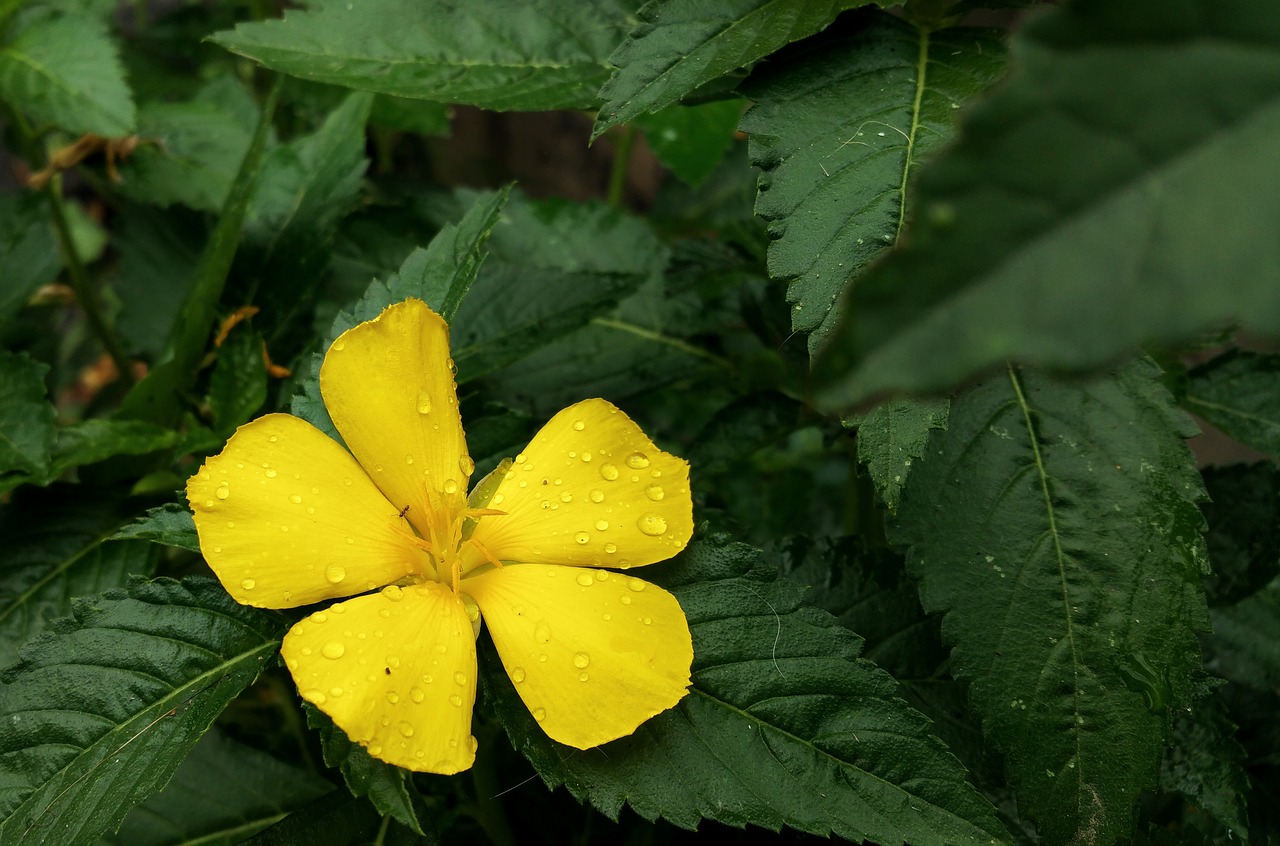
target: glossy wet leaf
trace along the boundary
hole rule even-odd
[[[677,595],[689,621],[695,648],[692,690],[676,707],[641,725],[635,734],[593,750],[576,753],[549,740],[525,710],[489,648],[480,665],[485,684],[515,746],[528,757],[547,785],[562,785],[613,819],[627,806],[646,819],[662,818],[688,829],[704,818],[740,827],[750,824],[774,830],[785,826],[816,834],[918,844],[998,843],[1008,841],[991,808],[965,780],[963,769],[930,732],[925,720],[896,697],[892,678],[858,656],[861,641],[827,614],[802,604],[803,587],[777,578],[775,566],[759,560],[756,550],[720,538],[696,543],[671,564],[651,566],[646,572]]]
[[[949,403],[945,400],[920,400],[898,399],[884,402],[865,414],[856,418],[858,457],[866,465],[877,489],[891,512],[896,511],[901,492],[915,462],[923,456],[926,443],[931,431],[946,428]]]
[[[1208,623],[1201,579],[1205,569],[1201,482],[1183,438],[1194,431],[1158,381],[1154,366],[1141,360],[1102,380],[1062,385],[1030,371],[1011,369],[953,400],[947,431],[934,433],[904,488],[890,540],[907,548],[909,569],[922,580],[921,595],[926,611],[945,613],[942,636],[953,647],[951,673],[969,683],[969,704],[981,716],[987,741],[1003,752],[1020,813],[1036,822],[1045,844],[1068,843],[1085,832],[1099,844],[1126,843],[1133,833],[1138,792],[1154,786],[1171,712],[1190,703],[1190,675],[1200,667],[1196,636]]]
[[[1277,243],[1271,236],[1280,224],[1280,160],[1272,154],[1280,123],[1280,22],[1271,9],[1246,0],[1144,0],[1122,3],[1085,0],[1030,18],[1013,45],[1019,63],[1009,82],[963,119],[959,140],[921,173],[909,246],[861,278],[849,296],[844,320],[814,371],[821,403],[843,409],[882,393],[945,389],[1011,359],[1058,370],[1096,369],[1148,342],[1177,342],[1232,321],[1260,334],[1280,335],[1280,286],[1276,285]]]
[[[5,776],[0,792],[0,840],[16,845],[52,842],[78,846],[115,827],[130,808],[164,785],[196,741],[228,703],[254,679],[277,650],[282,627],[275,615],[236,605],[213,580],[193,579],[180,583],[164,579],[76,601],[73,616],[21,651],[22,661],[3,674],[5,696],[0,711],[0,758]]]
[[[140,539],[199,553],[199,543],[190,509],[176,502],[153,508],[134,521],[118,529],[111,537],[115,539]]]

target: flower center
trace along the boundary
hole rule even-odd
[[[449,585],[457,595],[463,571],[463,557],[461,552],[464,545],[470,545],[478,551],[481,557],[498,568],[503,565],[482,543],[469,537],[477,521],[483,517],[504,515],[504,512],[492,509],[470,507],[464,494],[457,490],[455,482],[455,490],[435,491],[429,488],[424,493],[426,513],[411,516],[409,529],[396,525],[394,530],[426,553],[425,557],[416,558],[414,562],[416,581],[430,580]],[[411,513],[406,508],[399,516],[408,519]]]

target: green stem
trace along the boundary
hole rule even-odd
[[[51,216],[65,262],[72,288],[94,334],[112,359],[125,386],[132,386],[133,380],[130,361],[119,339],[104,317],[90,283],[87,271],[76,250],[71,234],[61,193],[61,175],[54,175],[45,190],[50,202]]]
[[[608,187],[607,200],[608,205],[614,208],[622,208],[627,176],[629,169],[630,158],[637,132],[636,127],[628,125],[616,137],[614,144],[614,154]]]

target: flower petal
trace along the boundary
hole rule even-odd
[[[425,565],[426,556],[397,533],[411,531],[357,463],[342,447],[307,422],[285,414],[270,414],[240,427],[219,455],[210,457],[186,485],[203,555],[233,598],[243,604],[272,608],[292,607],[347,596],[386,585]]]
[[[471,767],[477,744],[469,732],[475,698],[477,665],[472,625],[462,602],[448,588],[434,581],[402,588],[391,586],[379,593],[356,598],[315,613],[295,625],[285,637],[281,652],[303,698],[324,711],[352,740],[366,747],[371,755],[392,764],[417,771],[451,774]]]
[[[549,565],[512,565],[463,579],[462,590],[475,600],[516,690],[550,738],[582,750],[631,734],[642,722],[675,705],[684,695],[690,681],[692,646],[686,619],[676,599],[669,592],[641,580],[603,570],[594,571]]]
[[[564,409],[548,422],[518,458],[488,505],[507,514],[482,518],[471,536],[500,560],[579,566],[630,567],[666,560],[684,548],[692,533],[693,525],[688,463],[659,449],[627,415],[603,399],[589,399]],[[471,546],[463,546],[469,567],[481,562]]]
[[[461,507],[473,466],[466,452],[449,353],[448,329],[443,319],[420,300],[412,299],[387,307],[376,319],[358,325],[339,336],[326,354],[320,375],[321,391],[330,416],[349,449],[397,510],[409,506],[406,516],[423,537],[431,537],[427,513],[442,506],[442,499],[456,499],[455,507]],[[426,493],[430,491],[435,503],[429,506]]]

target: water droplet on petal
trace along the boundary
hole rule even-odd
[[[589,680],[589,675],[585,672],[579,674],[578,678],[580,682],[585,682]]]
[[[225,484],[215,490],[215,495],[220,499],[227,499],[229,495],[229,488]]]
[[[397,602],[403,598],[403,589],[397,585],[389,585],[382,590],[381,594],[390,601]]]
[[[609,525],[608,521],[604,520],[600,520],[595,523],[595,528],[599,531],[604,531],[608,529]]]
[[[500,505],[505,499],[505,495],[501,493],[498,493],[493,496],[492,503],[495,506]]]
[[[265,469],[264,475],[268,478],[275,478],[278,474],[276,470],[271,468]]]
[[[394,691],[387,691],[386,698],[389,703],[395,705],[399,700],[399,695]]]
[[[419,703],[423,701],[425,697],[425,692],[420,688],[415,686],[410,689],[410,698],[415,703]]]
[[[412,725],[406,721],[400,721],[397,727],[401,735],[405,737],[411,737],[414,733],[414,729]]]
[[[548,643],[552,638],[551,630],[545,622],[539,622],[535,628],[535,639],[540,643]]]
[[[653,501],[661,501],[665,495],[664,489],[659,484],[654,484],[647,487],[645,492],[649,499]]]
[[[571,425],[575,431],[583,431],[585,427],[585,423],[581,420],[577,420]]]
[[[650,617],[642,617],[642,623],[647,626],[652,624],[652,620]]]
[[[461,685],[465,685],[467,681],[467,677],[465,673],[458,671],[460,672],[455,672],[454,677],[453,677],[456,684]]]
[[[270,443],[277,443],[279,439],[277,435],[271,435],[268,439]]]
[[[245,590],[253,590],[256,586],[256,581],[251,578],[246,578],[241,581],[241,587]]]
[[[445,481],[443,488],[445,493],[451,495],[457,492],[458,488],[458,484],[456,480],[452,479],[449,479]]]
[[[647,513],[638,518],[637,525],[641,532],[650,536],[657,536],[666,532],[667,526],[666,520],[662,516],[655,513]]]
[[[339,641],[328,641],[322,648],[321,652],[324,657],[331,659],[340,659],[345,653],[345,645]]]
[[[297,494],[292,494],[294,495],[290,495],[290,501],[295,504],[301,504],[302,500],[301,496]]]
[[[568,503],[572,502],[572,495],[569,491],[564,491],[560,495],[561,502]]]
[[[325,569],[325,576],[328,581],[333,584],[341,583],[345,579],[346,575],[345,569],[339,565],[331,565]]]
[[[345,347],[345,342],[341,340],[336,340],[331,346],[331,350],[341,352]]]
[[[463,454],[459,460],[459,468],[463,475],[469,477],[474,471],[475,467],[475,463],[470,456]]]
[[[537,708],[532,711],[532,714],[537,721],[541,722],[545,720],[546,716],[546,710],[543,708]]]
[[[431,409],[431,401],[429,393],[424,390],[419,392],[417,407],[418,412],[425,415],[430,413]]]
[[[327,701],[327,697],[322,691],[315,689],[311,689],[301,693],[304,699],[317,705],[322,705]]]
[[[575,536],[575,542],[580,545],[584,545],[588,543],[590,539],[588,533],[584,532],[578,532]]]
[[[449,702],[456,707],[460,707],[463,701],[461,696],[457,694],[451,694],[449,697]]]
[[[604,546],[604,551],[608,554],[614,554],[617,550],[617,546],[612,542],[607,542]]]
[[[598,489],[592,489],[589,494],[590,500],[594,503],[601,503],[605,499],[603,492]]]
[[[586,587],[592,586],[594,583],[594,579],[590,573],[582,572],[577,575],[576,580],[579,585]]]
[[[622,605],[630,605],[632,602],[632,598],[628,595],[623,594],[619,600]]]
[[[650,461],[644,453],[636,452],[627,457],[626,462],[627,466],[633,469],[643,469],[649,466]]]
[[[641,592],[646,588],[647,583],[637,578],[629,578],[627,581],[627,585],[630,590],[634,592]]]
[[[526,677],[526,671],[521,667],[516,667],[511,670],[510,675],[512,681],[518,684],[523,682]]]
[[[592,460],[592,453],[588,451],[583,451],[580,457],[583,462],[588,463]]]
[[[601,466],[600,470],[600,474],[606,481],[613,481],[617,479],[619,474],[618,468],[614,465],[610,463]]]
[[[573,660],[573,665],[579,669],[585,669],[590,663],[590,658],[588,654],[584,652],[579,652],[574,655]]]

